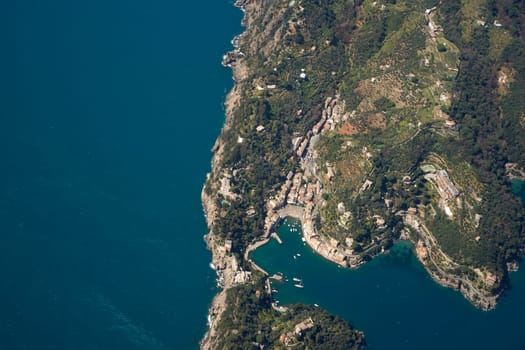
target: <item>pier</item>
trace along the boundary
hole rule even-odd
[[[283,241],[282,240],[276,232],[274,232],[271,234],[271,238],[272,236],[279,244],[283,244]]]

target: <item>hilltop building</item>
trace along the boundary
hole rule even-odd
[[[455,186],[450,179],[446,171],[444,170],[440,170],[436,172],[436,183],[438,187],[439,191],[441,195],[444,199],[449,200],[453,199],[459,195],[459,192]]]

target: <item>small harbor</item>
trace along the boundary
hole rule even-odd
[[[412,253],[412,246],[406,243],[397,244],[391,253],[380,256],[357,269],[342,268],[314,253],[301,239],[301,230],[296,221],[287,219],[277,231],[282,244],[273,239],[250,254],[251,258],[271,275],[271,287],[274,297],[276,310],[286,311],[286,305],[300,302],[324,308],[348,320],[367,334],[368,350],[378,350],[390,348],[413,350],[464,349],[468,348],[485,349],[522,349],[525,342],[525,336],[521,330],[522,316],[525,312],[525,272],[523,268],[511,275],[513,288],[506,297],[502,299],[496,310],[486,312],[476,309],[459,293],[439,286],[431,279]],[[481,329],[504,333],[506,337],[478,337]],[[456,332],[461,328],[461,334]]]

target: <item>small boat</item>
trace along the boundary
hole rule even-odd
[[[319,304],[315,303],[314,305],[315,307],[319,307]]]
[[[303,288],[305,287],[301,284],[294,284],[294,287],[299,288]]]
[[[298,258],[299,257],[302,255],[299,253],[296,254]]]
[[[295,278],[294,276],[293,281],[298,282],[302,282],[302,280],[296,277]]]
[[[304,243],[306,241],[305,237],[301,237],[301,239]]]

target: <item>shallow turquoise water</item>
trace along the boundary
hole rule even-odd
[[[473,307],[460,293],[442,287],[433,282],[413,254],[409,243],[400,243],[388,254],[379,257],[355,270],[341,268],[317,255],[301,241],[300,228],[296,221],[287,220],[278,232],[284,242],[281,246],[274,240],[253,252],[251,256],[258,264],[270,273],[282,272],[289,281],[273,282],[272,286],[279,291],[274,296],[282,305],[299,302],[315,304],[343,317],[365,332],[369,349],[498,349],[517,350],[525,348],[525,336],[523,318],[525,314],[525,272],[523,268],[511,275],[512,288],[494,311],[484,312]],[[302,280],[303,289],[295,287],[294,277]]]
[[[221,55],[229,49],[231,37],[240,31],[241,12],[233,7],[230,0],[187,2],[161,0],[145,1],[40,1],[19,0],[2,5],[2,21],[7,27],[2,60],[7,60],[2,76],[3,101],[0,109],[0,350],[35,349],[195,349],[206,328],[207,308],[215,291],[215,274],[207,267],[211,257],[202,238],[206,231],[200,200],[200,191],[210,164],[212,146],[224,120],[222,104],[226,92],[231,86],[231,71],[220,66]]]

